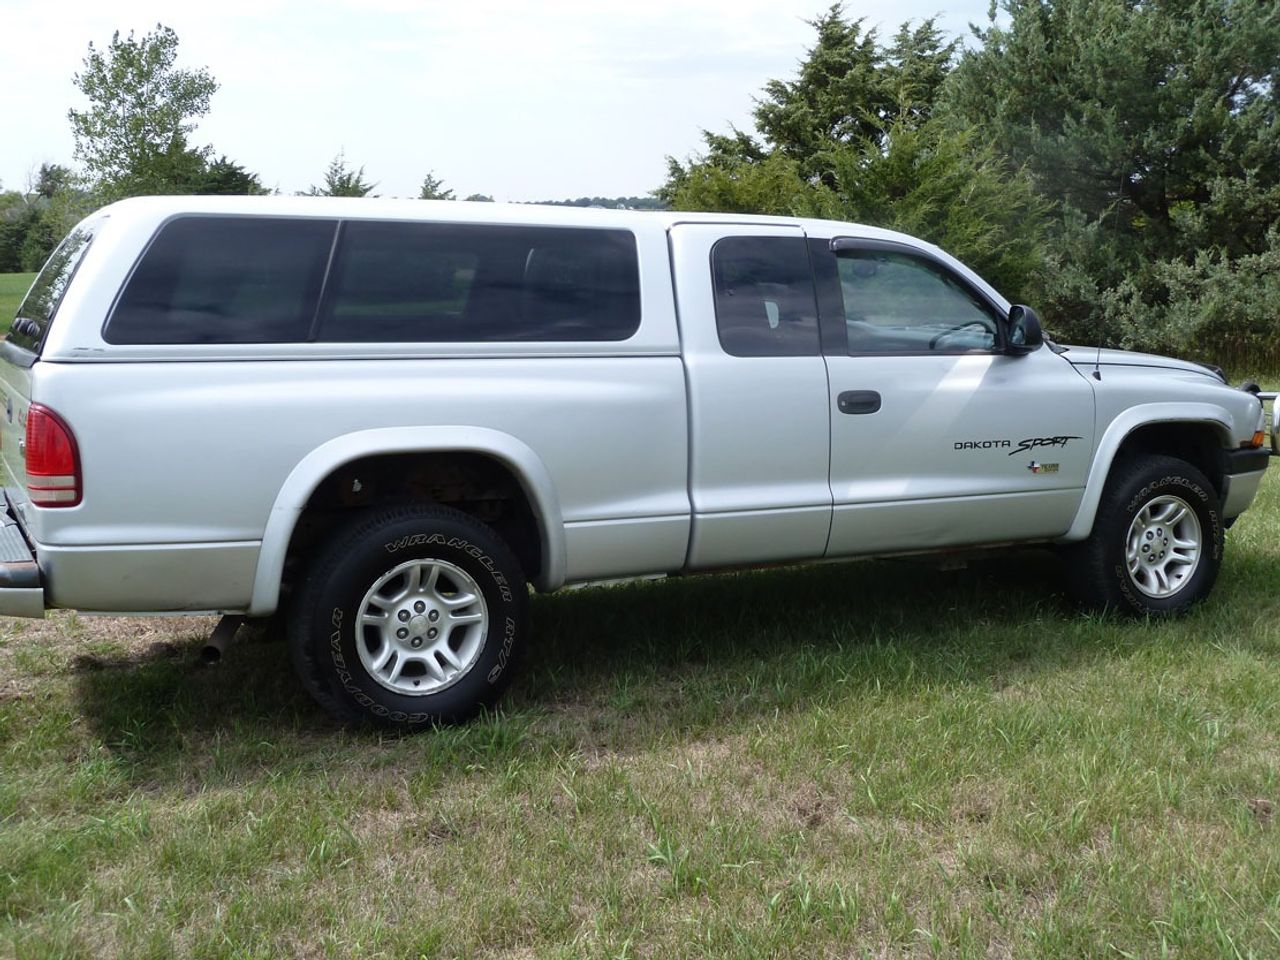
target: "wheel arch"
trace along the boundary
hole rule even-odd
[[[554,590],[565,582],[566,554],[563,519],[556,490],[548,469],[537,453],[512,435],[488,428],[440,426],[433,427],[379,428],[347,434],[331,440],[311,451],[294,467],[280,489],[266,521],[248,613],[253,616],[268,616],[277,609],[289,548],[304,512],[317,490],[346,467],[368,458],[404,455],[445,456],[453,454],[486,458],[507,472],[518,485],[537,530],[539,564],[534,584],[540,591]]]
[[[1064,542],[1081,541],[1088,537],[1093,527],[1105,485],[1117,460],[1131,453],[1163,453],[1190,462],[1204,473],[1221,495],[1223,491],[1223,467],[1221,453],[1232,445],[1231,419],[1225,412],[1210,404],[1148,404],[1130,408],[1114,419],[1103,433],[1096,447],[1081,503],[1069,529],[1060,539]]]

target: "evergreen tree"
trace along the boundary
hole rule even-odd
[[[443,181],[435,177],[433,172],[429,172],[424,178],[420,190],[419,199],[434,200],[456,200],[453,190],[444,188]]]
[[[932,20],[903,25],[886,48],[860,20],[847,21],[838,5],[812,23],[818,38],[793,80],[769,80],[755,112],[756,132],[705,133],[706,153],[687,165],[668,158],[668,179],[655,194],[673,208],[817,216],[857,221],[909,232],[941,245],[977,269],[1015,300],[1041,262],[1045,206],[1033,191],[1029,178],[976,136],[944,125],[935,115],[956,51],[956,41],[947,41]]]
[[[971,128],[1032,175],[1037,188],[1056,208],[1047,266],[1036,278],[1046,319],[1076,338],[1195,353],[1228,341],[1240,312],[1226,307],[1225,289],[1235,289],[1238,303],[1262,303],[1277,286],[1280,244],[1271,228],[1280,218],[1280,5],[1262,0],[1000,0],[1008,23],[993,21],[977,34],[982,46],[965,54],[951,77],[942,110],[955,127]],[[1201,286],[1217,291],[1208,299],[1198,291]]]
[[[262,185],[257,174],[247,171],[242,165],[235,163],[224,155],[204,166],[204,170],[196,177],[192,185],[192,193],[204,195],[264,195],[271,192]]]
[[[312,185],[304,194],[312,196],[351,197],[367,197],[378,184],[364,181],[364,167],[354,170],[350,169],[345,160],[344,153],[340,151],[330,163],[326,171],[323,186]]]

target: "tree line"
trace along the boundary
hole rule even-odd
[[[934,20],[904,24],[888,38],[835,5],[811,22],[816,38],[792,77],[766,81],[757,98],[751,130],[705,131],[702,154],[668,162],[668,175],[652,196],[547,201],[580,206],[657,207],[825,217],[899,229],[937,243],[974,267],[1012,299],[1036,305],[1051,331],[1069,339],[1192,354],[1228,353],[1227,360],[1246,361],[1264,351],[1272,367],[1280,365],[1274,314],[1280,293],[1280,5],[1271,0],[1001,0],[967,46],[939,30]],[[69,110],[78,169],[47,163],[23,190],[0,193],[0,271],[35,268],[74,221],[101,203],[142,193],[266,193],[259,176],[226,156],[191,142],[196,121],[207,113],[218,83],[207,70],[178,67],[176,33],[162,25],[140,38],[116,34],[106,49],[90,48],[75,82],[88,106]],[[378,186],[339,152],[307,195],[371,196]],[[455,200],[454,192],[429,170],[418,193],[422,199]]]
[[[971,49],[940,33],[933,20],[904,25],[887,41],[835,5],[812,23],[817,38],[793,78],[766,82],[753,113],[754,129],[704,133],[705,152],[689,161],[669,160],[669,175],[657,194],[676,208],[806,215],[865,222],[922,236],[962,258],[1013,299],[1036,305],[1051,330],[1071,340],[1221,357],[1238,365],[1278,366],[1280,277],[1280,5],[1270,0],[998,0],[1003,16],[975,30]]]
[[[219,84],[206,68],[188,69],[177,66],[179,39],[174,30],[161,24],[142,36],[114,34],[107,47],[100,50],[90,42],[82,69],[73,79],[88,106],[68,110],[78,171],[61,164],[42,164],[22,190],[0,191],[0,273],[36,271],[75,223],[96,208],[124,197],[155,194],[256,195],[271,193],[256,173],[210,147],[191,144],[196,122],[207,114]],[[364,166],[354,167],[339,151],[318,181],[301,195],[357,197],[376,196],[377,183],[366,178]],[[653,206],[659,203],[651,197],[596,198],[552,202],[580,206]],[[421,200],[453,200],[458,198],[431,170],[424,177],[418,195]],[[493,196],[476,193],[463,199],[492,203]]]

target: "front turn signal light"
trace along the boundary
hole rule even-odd
[[[1264,430],[1258,430],[1253,435],[1250,441],[1243,442],[1241,446],[1245,448],[1258,448],[1264,445],[1266,435]]]

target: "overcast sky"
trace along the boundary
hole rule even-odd
[[[73,144],[65,112],[83,104],[72,82],[91,41],[105,48],[113,31],[145,33],[161,21],[179,33],[179,66],[208,68],[221,85],[193,138],[257,172],[265,185],[289,193],[319,182],[329,160],[340,150],[388,195],[413,196],[429,170],[460,194],[483,193],[504,201],[646,194],[664,179],[666,154],[683,158],[700,149],[700,129],[725,130],[730,122],[749,127],[752,98],[768,78],[790,78],[815,36],[806,22],[826,7],[826,0],[647,0],[625,3],[591,0],[522,3],[508,0],[237,0],[179,4],[168,0],[0,0],[0,121],[0,185],[20,189],[40,162],[71,163]],[[967,36],[969,22],[984,23],[989,0],[849,0],[845,10],[892,33],[901,21],[936,15],[946,32]]]

